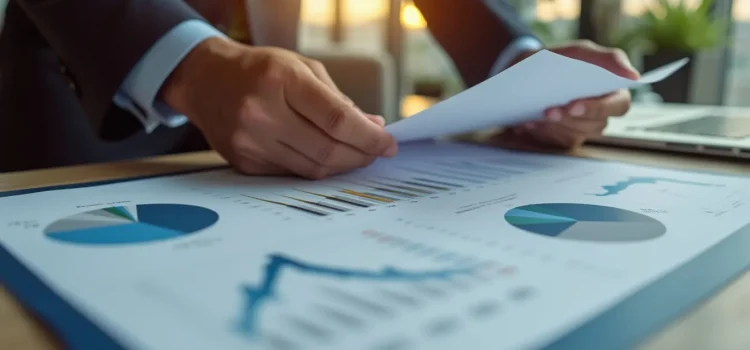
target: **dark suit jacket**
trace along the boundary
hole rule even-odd
[[[208,148],[199,131],[191,125],[175,128],[161,127],[147,135],[136,118],[113,104],[113,96],[130,70],[154,42],[176,25],[188,19],[205,19],[194,8],[179,0],[10,0],[3,31],[0,35],[0,172],[118,160]],[[501,0],[415,0],[436,39],[451,57],[469,87],[487,78],[490,68],[501,51],[515,38],[521,35],[531,35],[511,7]]]

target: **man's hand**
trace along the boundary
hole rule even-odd
[[[591,137],[600,135],[606,126],[608,118],[614,116],[622,116],[630,109],[631,97],[629,90],[621,90],[607,95],[574,101],[564,106],[559,106],[546,110],[543,120],[531,122],[511,128],[513,132],[527,140],[546,146],[565,148],[575,148]],[[569,57],[588,62],[602,67],[618,75],[631,79],[637,79],[640,75],[632,66],[627,56],[622,50],[603,47],[589,41],[584,40],[547,50]],[[531,55],[532,53],[523,54],[516,62]]]
[[[397,153],[397,145],[393,138],[384,130],[382,118],[365,114],[338,90],[323,66],[318,62],[283,49],[245,46],[222,38],[211,38],[198,45],[180,64],[162,88],[162,97],[168,105],[184,115],[202,131],[210,145],[238,170],[251,175],[276,175],[293,174],[312,179],[316,179],[366,166],[380,156],[390,157]]]

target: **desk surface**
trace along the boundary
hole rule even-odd
[[[685,350],[694,349],[750,349],[750,298],[750,271],[741,277],[681,319],[675,321],[644,344],[643,348],[648,350],[675,349]],[[182,171],[224,164],[223,160],[212,151],[189,154],[150,158],[141,160],[107,164],[83,166],[0,175],[0,191],[142,176]],[[0,285],[0,349],[20,349],[35,350],[60,348],[52,335],[28,313],[21,308],[7,291]],[[706,169],[731,173],[750,173],[750,163],[710,160],[687,156],[590,146],[586,146],[574,153],[575,156],[590,157],[684,169]]]

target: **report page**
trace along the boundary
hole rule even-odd
[[[86,187],[45,191],[0,198],[0,240],[2,247],[70,305],[122,346],[137,349],[361,349],[384,350],[431,349],[541,349],[588,323],[647,286],[657,282],[749,224],[750,187],[747,178],[694,173],[595,160],[500,150],[481,146],[442,142],[422,142],[403,145],[397,158],[380,160],[366,169],[315,182],[289,177],[249,177],[227,168]]]

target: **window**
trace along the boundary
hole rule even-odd
[[[301,51],[329,49],[337,49],[360,53],[381,52],[385,50],[385,26],[388,12],[389,0],[302,0],[301,14],[300,39],[299,45]]]
[[[343,30],[345,34],[342,44],[343,49],[356,52],[381,52],[386,50],[385,45],[385,34],[386,22],[388,14],[389,4],[389,0],[338,0],[341,2],[342,22]]]
[[[733,0],[731,12],[732,16],[732,42],[728,43],[731,47],[729,49],[727,62],[725,70],[726,77],[724,93],[724,103],[733,106],[741,106],[745,107],[750,106],[750,1],[746,0]]]
[[[537,36],[548,45],[553,45],[576,38],[578,33],[578,21],[581,10],[581,4],[580,0],[540,0],[532,1],[526,0],[516,1],[516,2],[525,4],[520,6],[526,6],[526,9],[521,8],[521,13],[532,28]]]
[[[589,38],[608,46],[616,45],[618,36],[650,7],[657,4],[659,0],[504,0],[515,6],[539,38],[550,46],[580,37]],[[400,2],[393,0],[302,0],[303,6],[300,46],[301,50],[342,48],[358,52],[376,52],[389,51],[386,43],[389,18],[390,4]],[[691,84],[690,102],[694,103],[750,106],[750,0],[716,0],[716,15],[724,18],[732,16],[732,40],[727,47],[705,50],[694,58],[693,79],[701,84]],[[424,19],[410,0],[403,0],[400,20],[403,31],[402,50],[395,59],[402,75],[399,96],[414,94],[445,98],[459,92],[465,88],[452,62],[425,27]],[[674,3],[681,2],[691,7],[697,6],[703,0],[667,0]],[[634,51],[632,58],[637,66],[641,65],[640,55]],[[336,40],[337,22],[341,40]]]
[[[301,20],[299,34],[299,47],[301,51],[314,50],[325,48],[331,45],[331,33],[334,20],[334,5],[333,1],[327,0],[301,0]]]
[[[432,37],[425,27],[424,20],[416,7],[409,1],[405,1],[402,10],[402,22],[405,32],[405,60],[404,64],[405,84],[405,93],[410,94],[426,95],[432,97],[445,98],[457,93],[465,88],[461,79],[452,62],[440,46]],[[576,37],[577,21],[580,11],[580,0],[516,0],[509,1],[529,24],[537,36],[547,44],[553,44]]]
[[[435,40],[427,28],[425,20],[415,5],[410,1],[405,1],[402,6],[401,13],[401,24],[404,30],[403,79],[404,85],[401,93],[412,94],[437,98],[446,98],[459,92],[465,88],[458,72],[449,57]]]

